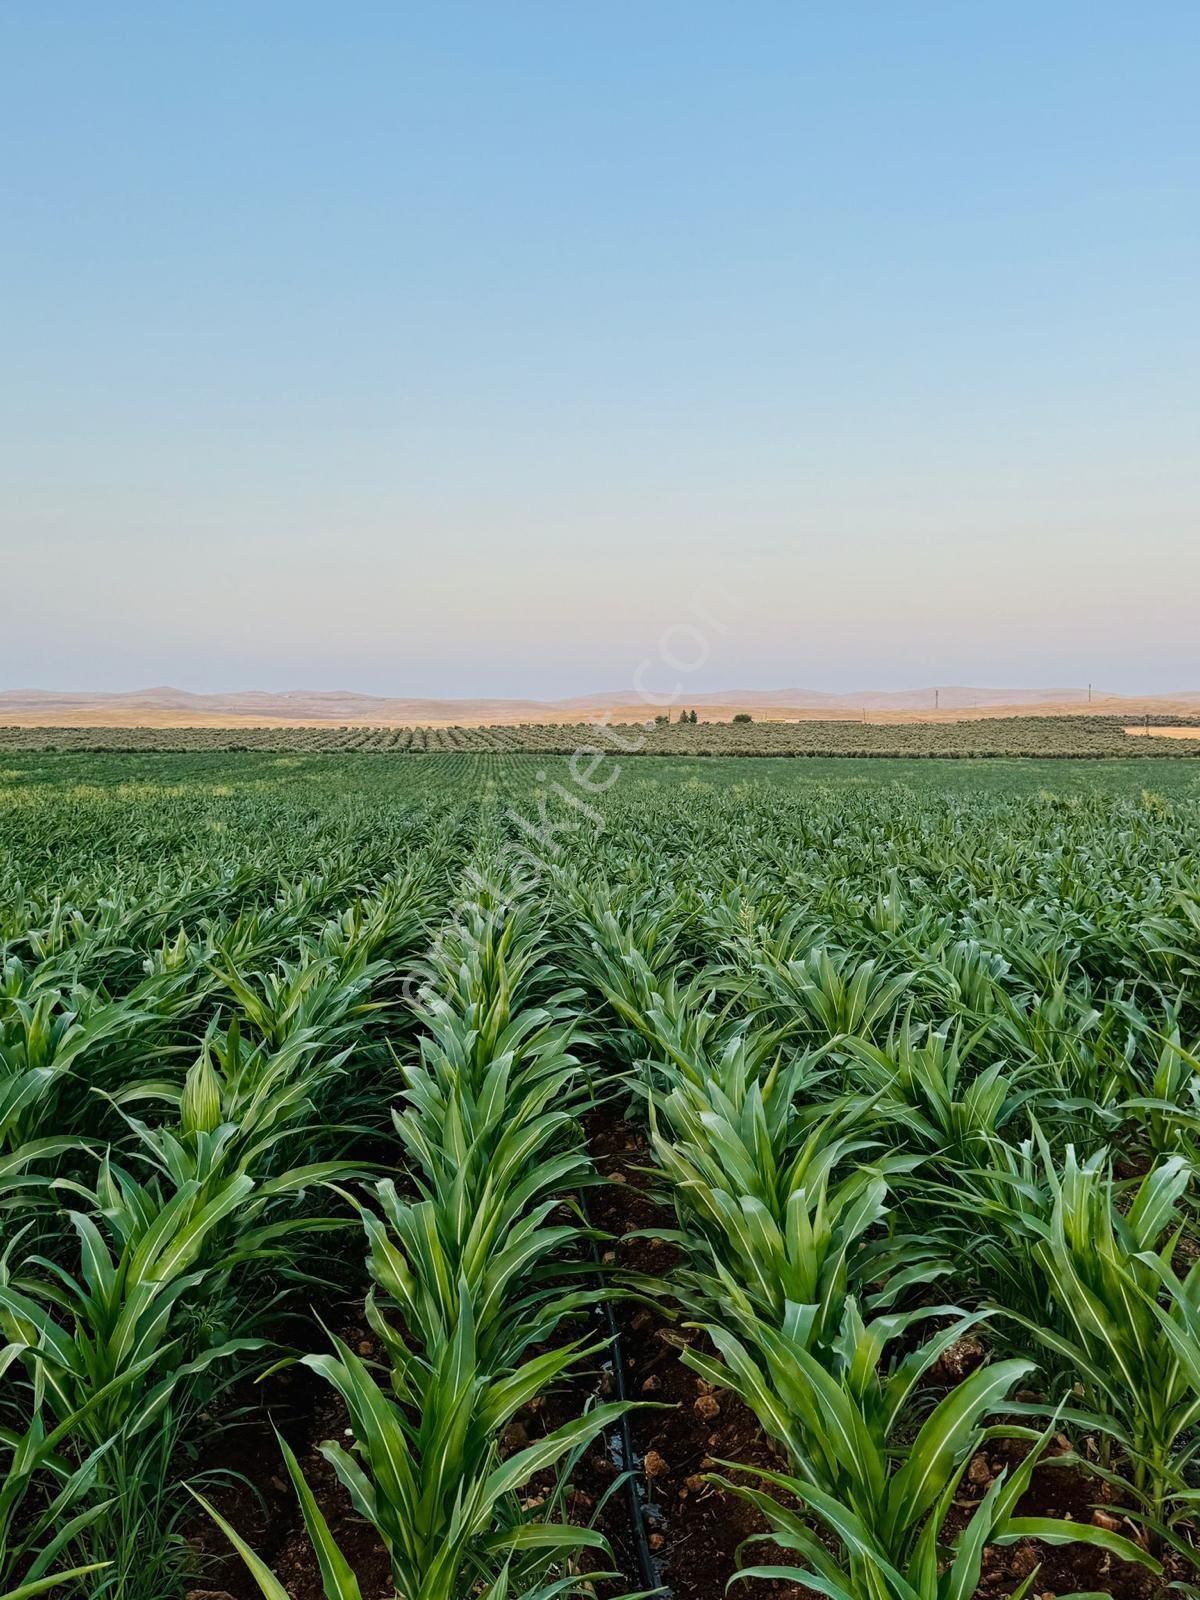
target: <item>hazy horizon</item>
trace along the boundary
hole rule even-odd
[[[400,696],[559,699],[626,688],[668,640],[699,629],[704,652],[685,693],[749,685],[844,693],[950,683],[1160,694],[1200,687],[1194,604],[1200,592],[1199,100],[1200,7],[1077,3],[996,8],[726,6],[665,0],[654,8],[360,4],[338,15],[311,3],[189,8],[65,3],[2,14],[5,246],[0,266],[0,684],[65,690],[323,688]]]
[[[1091,693],[1097,698],[1161,698],[1200,694],[1200,684],[1176,683],[1166,690],[1150,690],[1137,686],[1003,682],[971,684],[958,679],[918,682],[780,683],[713,682],[701,675],[678,675],[679,689],[646,680],[647,700],[654,699],[657,686],[666,698],[684,701],[709,697],[811,695],[850,701],[857,695],[977,695],[993,697],[1041,695],[1048,700]],[[389,699],[421,699],[469,702],[529,700],[552,705],[583,699],[633,699],[639,693],[628,684],[532,695],[490,687],[463,694],[434,692],[417,694],[400,685],[369,688],[343,683],[242,684],[219,688],[165,682],[118,685],[42,684],[0,684],[0,696],[127,696],[179,693],[206,700],[252,695],[278,698],[288,695],[318,695]]]

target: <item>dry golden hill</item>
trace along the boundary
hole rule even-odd
[[[1120,696],[1076,690],[1033,690],[974,689],[951,686],[898,692],[874,691],[837,695],[801,690],[731,690],[691,697],[682,694],[673,704],[650,702],[631,690],[548,702],[509,698],[445,699],[371,696],[347,691],[258,691],[205,695],[167,687],[122,693],[0,690],[0,724],[14,726],[106,727],[353,726],[462,726],[643,721],[665,711],[674,719],[681,704],[695,710],[702,721],[725,721],[741,711],[760,721],[859,720],[875,723],[957,722],[990,717],[1092,715],[1120,716],[1132,726],[1147,717],[1200,715],[1200,692],[1158,696]]]

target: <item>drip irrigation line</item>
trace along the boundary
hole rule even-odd
[[[655,1501],[643,1468],[644,1458],[637,1448],[630,1421],[630,1413],[626,1410],[605,1440],[610,1459],[625,1475],[625,1485],[640,1582],[645,1590],[652,1591],[662,1600],[671,1600],[672,1590],[664,1581],[659,1563],[649,1543],[648,1527],[665,1522],[663,1510]],[[606,1297],[599,1302],[607,1332],[615,1398],[622,1403],[628,1402],[621,1334],[611,1298]],[[605,1288],[600,1254],[595,1237],[589,1237],[598,1287]],[[586,1228],[591,1231],[591,1221],[583,1194],[579,1200]]]

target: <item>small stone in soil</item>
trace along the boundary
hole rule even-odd
[[[1011,1569],[1015,1577],[1022,1578],[1029,1576],[1040,1563],[1039,1552],[1032,1545],[1024,1544],[1017,1547],[1011,1562]]]

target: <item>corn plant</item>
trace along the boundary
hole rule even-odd
[[[95,1464],[95,1491],[112,1504],[103,1528],[92,1522],[76,1536],[96,1543],[104,1557],[116,1544],[117,1562],[104,1580],[104,1591],[133,1596],[158,1581],[157,1560],[178,1562],[182,1551],[162,1522],[164,1485],[184,1415],[200,1406],[205,1377],[217,1364],[261,1347],[262,1340],[230,1335],[228,1305],[209,1292],[212,1281],[229,1275],[229,1254],[205,1261],[205,1243],[248,1197],[254,1185],[248,1176],[235,1180],[209,1200],[192,1181],[167,1198],[113,1169],[105,1159],[92,1210],[68,1213],[79,1241],[78,1275],[43,1257],[29,1256],[18,1274],[0,1273],[0,1326],[24,1366],[35,1397],[35,1422],[43,1404],[54,1421],[48,1435]],[[30,1467],[48,1465],[43,1455],[17,1454]],[[161,1548],[149,1535],[165,1533]]]
[[[676,1212],[678,1228],[664,1235],[684,1251],[687,1263],[672,1274],[672,1290],[694,1315],[705,1318],[725,1302],[746,1317],[778,1324],[789,1302],[815,1307],[811,1338],[823,1342],[839,1326],[847,1293],[880,1283],[880,1303],[918,1284],[928,1284],[949,1269],[931,1244],[892,1231],[869,1237],[887,1217],[888,1180],[910,1172],[919,1158],[885,1150],[860,1130],[872,1125],[862,1106],[828,1110],[807,1100],[817,1080],[814,1061],[803,1055],[775,1061],[764,1074],[740,1031],[701,1078],[660,1064],[656,1077],[671,1086],[650,1091],[650,1125],[659,1181]]]
[[[888,973],[880,970],[877,960],[868,958],[854,965],[852,956],[818,945],[802,954],[764,957],[756,963],[755,974],[766,1007],[804,1019],[818,1040],[830,1040],[852,1035],[871,1037],[880,1024],[890,1020],[915,975],[907,971]]]
[[[926,1153],[933,1170],[975,1167],[986,1158],[990,1143],[1004,1135],[1010,1123],[1029,1104],[1035,1090],[1017,1085],[1023,1079],[1027,1086],[1032,1072],[1027,1067],[1018,1075],[1007,1073],[1000,1061],[973,1071],[963,1056],[957,1031],[952,1037],[946,1030],[916,1028],[907,1015],[882,1047],[858,1036],[845,1041],[852,1078],[870,1095],[878,1119],[903,1144]]]
[[[1004,1409],[1012,1387],[1034,1370],[1034,1363],[1017,1359],[983,1365],[939,1400],[923,1421],[916,1423],[917,1385],[937,1359],[973,1322],[960,1317],[898,1359],[887,1350],[926,1319],[952,1310],[945,1306],[863,1320],[853,1299],[848,1301],[834,1350],[822,1361],[811,1350],[812,1307],[789,1305],[782,1329],[760,1328],[752,1348],[716,1323],[705,1328],[721,1361],[689,1348],[683,1359],[707,1379],[738,1394],[789,1456],[790,1472],[754,1474],[803,1508],[800,1515],[769,1493],[726,1479],[717,1480],[762,1512],[776,1540],[806,1562],[798,1569],[749,1568],[743,1576],[787,1575],[827,1594],[874,1600],[935,1600],[974,1593],[984,1543],[1032,1537],[1061,1541],[1079,1540],[1158,1569],[1136,1544],[1104,1529],[1015,1516],[1016,1506],[1052,1429],[1039,1438],[1025,1430],[986,1424],[986,1417]],[[1024,1437],[1031,1448],[1020,1468],[994,1485],[967,1530],[951,1549],[943,1532],[961,1477],[972,1455],[987,1438]],[[832,1555],[812,1527],[813,1521],[834,1540],[837,1553]]]
[[[1119,1114],[1132,1122],[1150,1154],[1156,1157],[1180,1153],[1193,1167],[1200,1163],[1200,1046],[1183,1047],[1177,1008],[1171,1008],[1161,1030],[1147,1030],[1157,1048],[1149,1063],[1135,1062],[1129,1075],[1128,1086],[1131,1091],[1120,1103]]]
[[[1049,1314],[1008,1313],[1076,1380],[1080,1402],[1067,1415],[1076,1426],[1095,1432],[1106,1442],[1102,1465],[1108,1477],[1129,1493],[1155,1535],[1168,1538],[1176,1524],[1189,1516],[1194,1493],[1190,1472],[1196,1449],[1195,1427],[1200,1415],[1200,1265],[1180,1277],[1174,1264],[1184,1221],[1180,1207],[1191,1182],[1191,1169],[1180,1156],[1166,1158],[1133,1187],[1117,1185],[1103,1151],[1081,1163],[1069,1147],[1059,1172],[1046,1150],[1043,1155],[1048,1205],[1040,1215],[1025,1214],[1020,1222],[1037,1236],[1031,1252],[1042,1277],[1043,1302]]]
[[[21,1196],[17,1193],[45,1183],[40,1169],[79,1148],[79,1134],[71,1131],[63,1103],[66,1086],[74,1084],[73,1071],[91,1053],[93,1057],[105,1045],[129,1036],[141,1018],[131,1005],[95,1002],[81,996],[74,1006],[56,991],[32,986],[22,965],[14,959],[5,967],[0,995],[0,1207]]]

